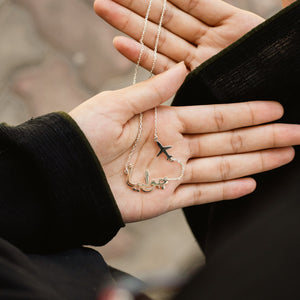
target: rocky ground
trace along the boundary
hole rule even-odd
[[[133,72],[133,65],[114,50],[112,43],[112,39],[118,32],[98,18],[92,10],[93,0],[0,0],[0,122],[4,121],[11,124],[18,124],[32,117],[59,110],[68,111],[89,97],[103,90],[120,88],[130,84]],[[130,225],[120,231],[119,235],[108,245],[99,249],[109,263],[137,276],[147,278],[159,274],[176,276],[183,273],[188,273],[197,266],[203,263],[204,259],[193,238],[180,210],[152,220]],[[257,13],[264,17],[269,17],[280,9],[280,0],[231,0],[230,3]]]

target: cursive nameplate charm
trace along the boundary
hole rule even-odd
[[[127,185],[133,189],[135,191],[139,192],[141,191],[146,192],[150,192],[154,190],[156,188],[161,189],[165,189],[165,185],[168,183],[168,179],[165,177],[166,178],[161,178],[156,181],[154,180],[150,181],[149,177],[150,175],[148,170],[145,171],[145,183],[134,183],[131,181],[131,177],[132,169],[133,169],[132,165],[129,165],[128,168],[129,169],[125,171],[126,176],[127,174],[126,181]]]

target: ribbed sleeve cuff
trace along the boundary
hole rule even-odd
[[[42,175],[47,194],[46,198],[53,202],[54,212],[51,234],[56,235],[55,241],[66,247],[85,244],[102,245],[108,242],[124,224],[120,213],[106,179],[101,166],[88,141],[76,123],[68,114],[60,112],[50,114],[31,120],[16,127],[6,127],[6,133],[16,146],[21,148],[33,163],[33,167]]]

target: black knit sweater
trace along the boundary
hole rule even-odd
[[[4,125],[0,126],[0,244],[0,299],[95,299],[101,281],[111,282],[110,274],[106,265],[101,256],[93,250],[81,247],[83,245],[103,245],[110,241],[124,224],[101,167],[87,140],[75,122],[66,113],[55,113],[33,119],[19,126],[13,127]]]

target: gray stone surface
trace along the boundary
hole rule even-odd
[[[128,242],[122,255],[111,256],[110,245],[100,248],[100,251],[107,260],[114,266],[118,266],[119,268],[144,279],[152,278],[156,276],[173,277],[177,277],[188,274],[198,266],[204,262],[204,258],[198,246],[197,246],[193,236],[185,221],[182,211],[178,210],[159,217],[154,219],[127,225],[126,229],[121,229],[121,237]],[[116,244],[116,247],[121,247],[117,238],[111,242]],[[124,230],[128,236],[124,237]]]
[[[73,69],[72,65],[62,57],[56,56],[48,56],[46,60],[41,64],[37,66],[29,67],[18,72],[18,73],[14,78],[12,84],[13,91],[26,102],[26,104],[32,116],[39,116],[54,111],[69,111],[86,99],[88,99],[91,94],[82,85]]]
[[[107,89],[116,89],[131,84],[133,66],[113,48],[112,39],[118,32],[102,21],[95,15],[92,8],[93,0],[0,0],[0,122],[5,121],[11,124],[17,124],[31,117],[58,110],[69,110],[97,92]],[[147,278],[161,274],[168,276],[178,276],[188,273],[197,266],[203,263],[204,259],[186,223],[180,210],[155,219],[136,224],[131,224],[121,231],[115,239],[106,246],[99,249],[109,263],[116,267],[140,277]],[[259,14],[264,17],[268,17],[280,9],[280,1],[268,0],[227,0],[232,4]],[[142,72],[141,78],[147,78],[146,72]]]
[[[68,57],[77,68],[78,75],[85,84],[94,91],[98,91],[106,80],[123,72],[128,71],[129,63],[118,55],[111,55],[114,51],[112,40],[115,34],[115,30],[98,18],[93,11],[91,6],[81,1],[75,0],[61,1],[63,0],[19,0],[31,13],[36,25],[40,32],[43,38],[47,40],[51,45]]]
[[[267,18],[271,16],[277,12],[281,9],[281,1],[277,0],[278,1],[270,0],[229,0],[225,2],[227,2],[233,5],[241,8],[247,10],[251,11],[265,18]]]

